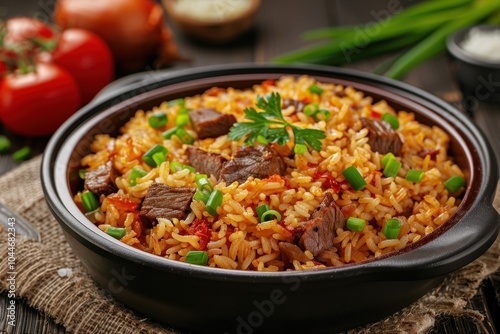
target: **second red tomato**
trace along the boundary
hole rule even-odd
[[[90,31],[75,28],[66,30],[62,32],[57,47],[52,54],[52,61],[60,66],[64,67],[75,79],[79,86],[82,100],[82,105],[88,103],[99,91],[113,80],[114,74],[114,62],[109,48],[102,39]]]

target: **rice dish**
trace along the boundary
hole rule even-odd
[[[97,206],[85,209],[89,218],[102,230],[130,246],[168,259],[227,269],[269,271],[316,269],[358,263],[399,250],[418,241],[440,227],[457,211],[464,189],[463,182],[453,189],[448,187],[448,181],[456,177],[465,182],[466,175],[448,154],[450,138],[441,128],[419,123],[412,112],[394,109],[384,101],[376,101],[351,87],[319,82],[308,76],[284,76],[276,80],[267,80],[246,90],[214,87],[201,94],[174,101],[166,101],[151,110],[139,110],[121,129],[121,133],[116,139],[106,134],[97,135],[91,146],[91,153],[81,160],[85,185],[75,197],[75,202],[83,208],[84,194],[89,193],[95,197]],[[283,128],[276,122],[263,125],[258,137],[248,133],[240,138],[235,135],[238,123],[249,126],[249,109],[262,113],[259,102],[279,102]],[[228,122],[225,135],[210,134],[216,122],[202,128],[213,111],[222,115],[232,115],[234,122],[226,117],[218,118],[217,124]],[[323,134],[317,146],[298,130],[317,130]],[[194,164],[211,171],[206,165],[213,162],[222,168],[203,177]],[[265,164],[263,175],[250,173],[242,179],[241,172],[253,171],[262,160]],[[273,136],[278,130],[286,132],[286,141]],[[352,174],[362,177],[361,186],[351,180]],[[390,160],[397,166],[390,174],[386,167]],[[257,163],[239,164],[250,155]],[[397,227],[390,232],[388,221],[397,222]],[[196,120],[196,111],[209,113]],[[149,154],[154,147],[163,149],[155,154]],[[209,200],[220,195],[220,204]],[[264,207],[265,214],[259,214],[259,207]],[[418,178],[407,177],[414,172]],[[260,154],[256,160],[252,154]]]

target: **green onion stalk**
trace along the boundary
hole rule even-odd
[[[391,16],[378,21],[373,21],[364,25],[332,27],[305,32],[302,37],[307,40],[323,40],[318,44],[281,55],[272,60],[277,63],[307,63],[331,65],[341,65],[383,54],[390,53],[396,55],[373,70],[391,78],[397,79],[401,78],[418,65],[444,52],[446,48],[446,40],[448,36],[458,30],[480,23],[500,24],[500,1],[496,0],[427,0],[402,10]]]

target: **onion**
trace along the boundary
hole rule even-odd
[[[118,70],[127,73],[143,70],[146,66],[151,64],[156,67],[161,67],[167,65],[180,58],[169,27],[164,22],[163,8],[158,4],[150,0],[111,0],[99,1],[77,0],[61,0],[57,2],[54,14],[54,20],[61,29],[76,28],[81,28],[89,30],[100,36],[108,45],[113,54]]]

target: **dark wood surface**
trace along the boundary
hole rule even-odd
[[[377,20],[376,13],[387,11],[389,0],[364,1],[360,0],[263,0],[254,28],[237,41],[225,46],[211,46],[190,41],[174,27],[175,38],[181,53],[190,58],[190,61],[175,64],[172,69],[218,64],[249,62],[263,63],[282,53],[307,45],[300,37],[302,32],[312,29],[338,25],[365,23]],[[486,278],[469,306],[485,315],[483,323],[473,318],[445,316],[439,319],[431,331],[433,333],[485,333],[492,334],[500,330],[500,271]],[[453,63],[446,54],[424,64],[406,76],[403,81],[425,90],[461,108],[462,100],[456,83]],[[17,303],[17,327],[7,326],[6,315],[7,295],[0,295],[0,332],[5,333],[66,333],[63,327],[56,324],[48,317],[31,308],[21,301]],[[496,160],[500,162],[500,105],[480,104],[473,111],[470,116],[483,131],[495,150]],[[40,17],[50,19],[53,8],[54,0],[11,0],[0,3],[0,19],[19,15]],[[42,152],[48,138],[25,138],[16,136],[3,129],[0,124],[0,134],[7,134],[14,142],[14,149],[27,145],[31,146],[34,154]],[[372,71],[378,63],[388,56],[384,56],[372,60],[349,64],[345,66],[366,71]],[[18,167],[9,154],[0,156],[0,175]],[[403,6],[415,3],[414,0],[400,1]]]

